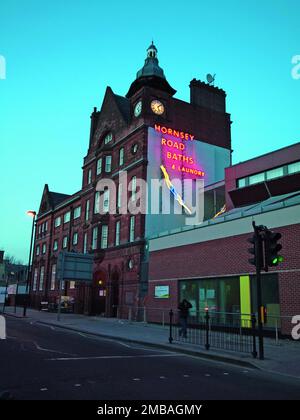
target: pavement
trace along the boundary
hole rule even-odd
[[[154,348],[167,350],[222,362],[230,363],[236,365],[255,368],[271,373],[279,374],[296,378],[300,378],[300,341],[288,340],[281,340],[277,343],[270,339],[265,339],[265,360],[254,359],[251,354],[214,349],[207,350],[202,346],[191,344],[184,341],[169,343],[169,327],[160,325],[151,324],[140,322],[132,322],[123,319],[89,316],[74,314],[62,314],[58,322],[56,313],[27,309],[27,314],[26,318],[36,323],[58,327],[62,329],[79,332],[130,343],[143,344]],[[23,308],[17,308],[16,314],[13,307],[5,307],[5,314],[22,319]]]

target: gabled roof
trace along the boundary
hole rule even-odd
[[[52,203],[53,207],[55,207],[62,202],[70,197],[70,195],[61,193],[53,192],[49,191],[50,199]]]
[[[42,214],[54,209],[57,205],[61,203],[65,200],[72,196],[70,195],[54,192],[49,191],[49,189],[48,184],[45,184],[38,214],[39,217]]]
[[[130,120],[131,112],[130,104],[130,100],[126,98],[119,95],[114,94],[116,101],[117,105],[123,116],[127,122]]]

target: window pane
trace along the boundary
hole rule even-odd
[[[89,185],[92,181],[92,171],[90,168],[88,171],[88,183]]]
[[[37,289],[37,284],[38,274],[38,270],[39,269],[35,268],[34,273],[33,287],[33,291],[36,291]]]
[[[56,264],[53,264],[52,268],[51,277],[51,290],[54,290],[55,289],[56,273]]]
[[[86,205],[85,220],[88,221],[89,219],[89,214],[90,204],[90,200],[88,200],[86,201]]]
[[[97,166],[96,173],[97,175],[101,174],[102,170],[102,158],[99,158],[97,162]]]
[[[107,225],[103,225],[102,227],[101,242],[101,248],[107,248],[108,244],[108,227]]]
[[[117,206],[119,208],[121,208],[122,202],[122,184],[119,184],[118,187],[118,191]]]
[[[121,148],[119,154],[119,164],[120,166],[123,165],[124,161],[124,148]]]
[[[70,211],[64,214],[64,223],[66,223],[70,221]]]
[[[298,172],[300,172],[300,162],[296,162],[292,164],[289,164],[288,167],[288,173],[290,174]]]
[[[105,161],[105,171],[107,172],[111,172],[111,161],[112,157],[110,156],[106,156]]]
[[[132,178],[131,185],[132,195],[131,197],[133,201],[136,199],[136,176],[133,176]]]
[[[112,137],[112,133],[108,133],[105,137],[104,139],[104,143],[107,144],[110,142],[111,142],[113,135]]]
[[[130,239],[129,237],[130,242],[133,242],[135,239],[135,216],[131,216],[130,221]]]
[[[78,241],[78,234],[76,231],[73,236],[73,245],[77,245]]]
[[[79,218],[81,214],[81,208],[80,206],[74,209],[74,219]]]
[[[44,286],[44,267],[45,266],[41,267],[40,272],[40,279],[39,290],[42,291]]]
[[[241,178],[243,179],[239,179],[238,182],[238,188],[241,188],[246,186],[246,178]]]
[[[97,249],[98,233],[98,227],[94,227],[92,233],[92,248],[93,250]]]
[[[84,236],[84,240],[83,253],[87,253],[87,233],[85,233]]]
[[[268,180],[283,176],[283,167],[279,168],[278,168],[270,170],[266,172],[266,179]]]
[[[107,188],[104,192],[103,203],[103,212],[109,212],[109,206],[110,192]]]
[[[115,244],[117,247],[120,243],[120,221],[119,221],[117,222],[116,223],[116,231]]]
[[[258,173],[260,174],[253,175],[249,177],[249,185],[250,185],[262,182],[265,180],[265,173]]]
[[[94,208],[94,212],[95,214],[99,213],[100,209],[99,207],[100,201],[100,193],[98,190],[95,194]]]

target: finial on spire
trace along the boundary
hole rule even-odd
[[[148,47],[147,52],[147,58],[157,58],[157,49],[154,44],[152,38],[152,42],[150,46]]]

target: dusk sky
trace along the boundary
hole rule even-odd
[[[215,85],[227,91],[227,112],[231,113],[232,127],[233,163],[242,161],[300,141],[300,78],[293,78],[292,58],[300,54],[300,0],[265,0],[165,1],[160,2],[80,0],[72,1],[2,0],[0,8],[0,55],[6,60],[6,78],[0,81],[0,171],[0,248],[26,263],[28,258],[31,220],[25,213],[28,209],[38,210],[44,184],[48,182],[50,190],[71,194],[81,188],[81,166],[88,147],[90,114],[94,106],[100,107],[107,84],[118,94],[125,95],[138,70],[143,66],[147,48],[153,39],[158,49],[159,63],[172,87],[177,89],[176,97],[189,102],[189,81],[194,78],[205,80],[207,73],[216,73]]]

